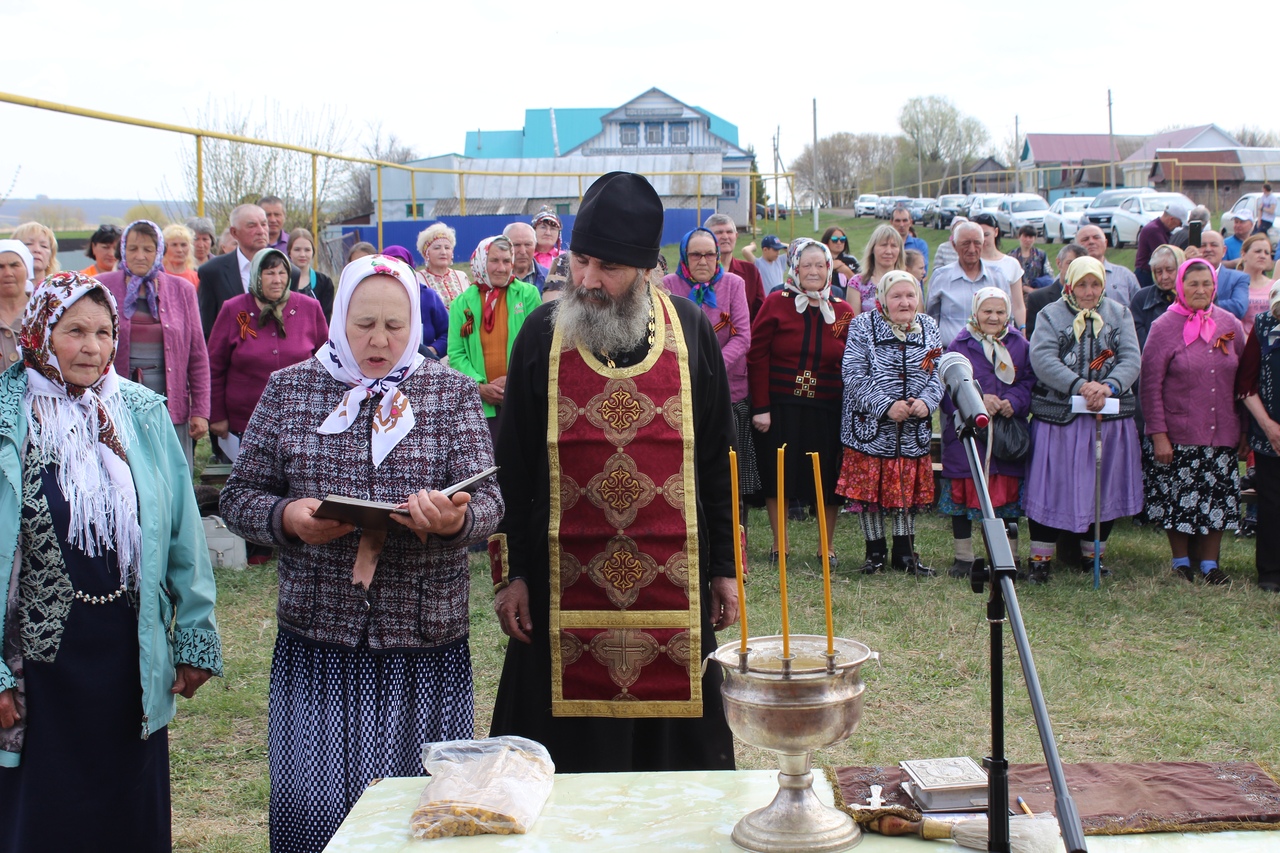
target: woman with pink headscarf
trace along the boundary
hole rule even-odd
[[[1146,509],[1151,522],[1162,524],[1171,543],[1173,572],[1185,579],[1223,586],[1231,580],[1217,564],[1223,530],[1237,527],[1239,484],[1237,451],[1242,429],[1235,405],[1235,379],[1245,342],[1241,324],[1231,313],[1215,304],[1216,274],[1210,263],[1198,258],[1185,261],[1177,272],[1175,303],[1153,323],[1142,356],[1140,391],[1146,434],[1153,439],[1155,462],[1146,482]]]

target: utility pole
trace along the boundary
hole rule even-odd
[[[1015,177],[1015,192],[1021,192],[1020,179],[1020,156],[1021,150],[1019,144],[1019,116],[1015,114],[1015,151],[1014,155]]]
[[[819,231],[819,220],[817,187],[819,172],[819,159],[816,96],[813,100],[813,158],[814,182],[812,203],[813,225],[814,234]]]
[[[773,146],[774,194],[774,218],[776,223],[778,218],[779,198],[779,174],[781,170],[780,145],[780,124],[776,129]]]
[[[916,129],[916,139],[918,174],[918,188],[917,197],[923,197],[922,156],[920,141],[919,137],[921,133],[920,125],[917,122]]]
[[[1112,94],[1109,88],[1107,92],[1109,149],[1111,162],[1110,167],[1110,188],[1116,189],[1115,172],[1115,162],[1117,156],[1114,139],[1114,135],[1112,115]]]

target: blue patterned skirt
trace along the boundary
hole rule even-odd
[[[270,838],[272,853],[320,853],[370,782],[377,777],[422,776],[421,749],[422,743],[474,738],[472,673],[467,639],[430,651],[374,652],[363,646],[353,649],[313,645],[281,630],[277,637],[271,669],[269,694]]]

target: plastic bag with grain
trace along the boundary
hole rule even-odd
[[[416,838],[433,838],[487,834],[524,834],[536,820],[551,792],[555,768],[547,749],[537,742],[517,736],[502,736],[479,740],[459,740],[422,745],[422,764],[432,778],[425,788],[411,817],[411,835]]]

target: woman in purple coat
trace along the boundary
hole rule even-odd
[[[188,281],[163,271],[165,244],[160,226],[146,220],[138,220],[125,227],[120,240],[121,262],[117,270],[97,277],[111,292],[119,306],[119,339],[114,363],[117,373],[166,397],[168,410],[189,467],[193,470],[194,444],[209,431],[210,381],[208,355],[204,341],[195,290]]]
[[[972,364],[974,377],[981,388],[988,413],[994,418],[1014,418],[1025,423],[1029,413],[1035,377],[1031,369],[1029,345],[1025,338],[1009,326],[1012,309],[1009,296],[1000,288],[984,287],[974,295],[971,314],[966,326],[954,339],[948,350],[964,355]],[[964,447],[951,427],[955,406],[947,395],[942,400],[942,482],[939,494],[939,512],[951,516],[955,559],[948,573],[953,577],[968,577],[973,564],[972,520],[982,518],[977,494]],[[1001,459],[993,454],[989,460],[988,485],[993,507],[1000,518],[1017,519],[1021,514],[1021,492],[1026,461]],[[980,458],[985,458],[986,447],[979,441]],[[1017,543],[1011,539],[1011,549],[1017,555]]]
[[[761,486],[755,456],[748,399],[747,357],[751,342],[751,320],[744,279],[721,266],[715,235],[707,228],[695,228],[684,236],[680,245],[680,262],[677,272],[666,275],[662,283],[671,294],[687,298],[700,306],[715,330],[729,378],[729,387],[735,423],[735,448],[738,455],[741,496],[760,491]]]

